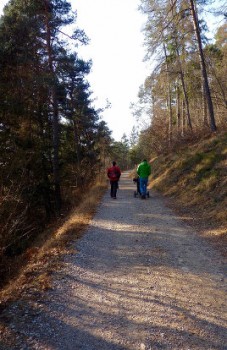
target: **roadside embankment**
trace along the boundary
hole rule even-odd
[[[210,137],[206,139],[179,149],[171,153],[156,157],[151,161],[152,167],[152,175],[150,187],[159,191],[167,197],[172,199],[171,201],[174,205],[175,209],[179,211],[189,223],[195,224],[205,236],[212,240],[222,247],[223,252],[227,244],[227,133]]]

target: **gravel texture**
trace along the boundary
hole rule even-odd
[[[15,345],[7,345],[7,341],[0,341],[0,350],[14,349],[83,350],[150,350],[161,349],[202,350],[227,349],[226,278],[223,258],[164,204],[164,200],[156,193],[150,192],[150,198],[144,200],[134,197],[135,185],[125,172],[121,179],[117,200],[110,199],[108,190],[99,206],[96,214],[82,238],[74,243],[77,251],[65,257],[63,268],[55,273],[52,291],[45,292],[41,297],[32,294],[25,300],[18,301],[12,305],[5,316],[12,315],[8,320],[11,337]]]

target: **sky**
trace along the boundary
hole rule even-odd
[[[129,137],[133,126],[136,122],[129,107],[131,102],[136,102],[139,89],[148,75],[149,68],[143,61],[145,54],[145,49],[143,46],[143,35],[141,31],[145,18],[137,9],[141,0],[71,0],[72,9],[77,11],[77,27],[84,30],[90,41],[89,45],[83,47],[78,46],[78,55],[87,60],[91,59],[93,63],[91,72],[87,77],[93,92],[92,96],[96,108],[105,108],[107,99],[111,103],[111,107],[102,113],[102,118],[112,132],[112,136],[116,141],[120,141],[125,132]],[[0,9],[0,13],[8,0],[1,0]]]
[[[72,8],[77,10],[78,17],[77,22],[79,28],[84,29],[86,34],[90,39],[90,44],[81,50],[85,58],[91,58],[93,62],[93,67],[89,79],[94,96],[98,98],[96,102],[99,107],[105,107],[107,98],[110,102],[112,107],[103,113],[103,118],[107,123],[115,140],[119,141],[124,133],[130,134],[133,126],[136,122],[129,107],[131,102],[136,102],[139,89],[139,87],[144,81],[148,74],[148,69],[146,65],[143,61],[145,54],[145,49],[143,46],[143,35],[141,31],[145,18],[137,9],[141,0],[72,0]]]
[[[112,133],[112,137],[119,142],[124,133],[129,136],[136,122],[130,109],[130,104],[137,101],[137,97],[139,88],[144,82],[147,76],[151,73],[152,67],[143,61],[145,54],[145,49],[143,45],[144,39],[142,28],[146,18],[137,8],[141,0],[71,0],[72,9],[77,11],[77,27],[84,30],[90,41],[89,45],[85,46],[79,46],[77,50],[79,56],[87,60],[92,59],[93,64],[91,73],[87,77],[93,93],[94,104],[96,108],[105,108],[107,99],[111,104],[111,108],[106,110],[102,114],[102,118],[107,124]],[[0,14],[3,7],[9,0],[0,0]],[[215,0],[215,3],[223,3],[224,0]]]

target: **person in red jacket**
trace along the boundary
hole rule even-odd
[[[117,166],[115,161],[112,162],[112,167],[108,168],[107,171],[107,175],[110,181],[111,189],[110,194],[113,199],[116,199],[116,197],[118,186],[118,182],[120,178],[121,174],[121,171],[119,167]]]

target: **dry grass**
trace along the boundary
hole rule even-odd
[[[205,139],[181,149],[174,153],[155,158],[151,161],[153,170],[150,187],[162,192],[168,198],[172,198],[171,203],[175,202],[173,207],[183,215],[191,218],[189,221],[195,225],[205,237],[213,241],[218,245],[222,246],[222,250],[226,255],[227,231],[227,134],[225,133],[220,135],[216,135]]]
[[[57,222],[47,229],[39,240],[37,240],[34,246],[25,252],[17,267],[20,272],[0,291],[0,309],[5,307],[7,303],[29,293],[38,293],[44,290],[51,288],[51,278],[52,272],[57,270],[61,265],[61,257],[66,254],[70,254],[72,250],[70,243],[81,236],[92,218],[106,188],[106,183],[96,183],[86,194],[86,195],[78,206],[65,218],[61,218]]]

